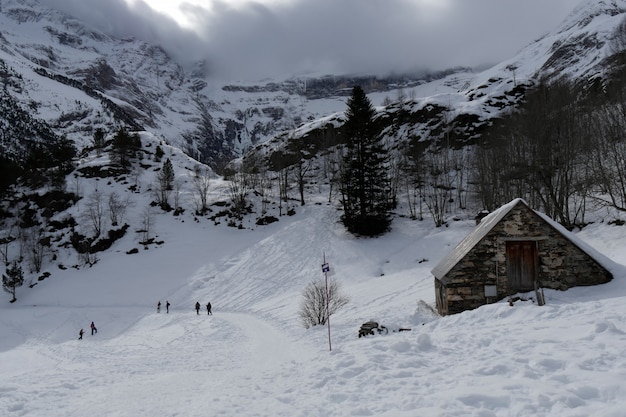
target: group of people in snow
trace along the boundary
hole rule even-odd
[[[93,335],[97,333],[97,329],[93,321],[90,323],[91,333]],[[206,306],[207,314],[212,316],[212,306],[209,301]],[[82,340],[84,333],[84,328],[80,328],[78,340]],[[196,302],[195,306],[196,312],[199,316],[199,311],[201,306],[199,302]],[[171,304],[166,300],[165,306],[166,308],[166,313],[169,313],[169,309]],[[159,300],[157,304],[157,313],[160,313],[161,309],[161,301]]]
[[[159,300],[157,304],[157,313],[160,313],[161,305],[161,301]],[[169,308],[171,304],[170,305],[169,301],[166,301],[166,313],[169,313]]]
[[[208,315],[212,315],[212,306],[210,302],[208,302],[206,306],[207,312]],[[196,302],[195,307],[197,314],[198,316],[199,314],[200,307],[201,307],[199,302]]]
[[[212,306],[210,302],[209,301],[206,305],[207,314],[212,316]],[[201,306],[199,302],[196,302],[195,307],[196,312],[199,316],[199,313]],[[157,304],[157,313],[160,313],[161,309],[161,301],[159,300]],[[170,304],[167,300],[165,305],[166,309],[166,313],[169,313]]]
[[[93,321],[92,321],[90,325],[91,331],[91,335],[94,335],[96,332],[97,334],[97,329]],[[84,330],[82,327],[79,332],[79,335],[78,340],[82,340],[84,334]]]

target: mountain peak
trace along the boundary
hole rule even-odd
[[[539,77],[554,78],[565,76],[571,79],[588,80],[602,75],[606,68],[603,62],[607,57],[613,54],[611,41],[614,37],[624,19],[626,11],[626,0],[594,0],[580,3],[554,32],[544,39],[552,43],[547,51],[547,56],[538,73]]]
[[[519,98],[518,86],[529,86],[541,78],[556,78],[565,76],[583,81],[602,76],[606,68],[606,58],[612,54],[611,43],[626,11],[626,0],[596,0],[583,2],[553,31],[523,49],[514,57],[480,73],[457,69],[437,76],[420,74],[394,80],[377,77],[341,77],[333,75],[278,81],[256,86],[223,85],[203,76],[207,71],[201,67],[189,73],[160,47],[134,39],[118,39],[107,35],[72,17],[42,6],[34,0],[5,0],[0,5],[1,38],[0,59],[9,70],[4,78],[14,101],[36,118],[45,122],[59,135],[67,135],[81,147],[89,144],[94,130],[99,127],[112,132],[121,126],[144,129],[214,167],[224,164],[256,145],[267,142],[308,122],[321,120],[345,109],[345,92],[355,84],[368,83],[366,90],[376,105],[412,98],[415,108],[434,102],[445,107],[458,102],[459,107],[448,110],[486,119],[496,117],[504,109],[515,104]]]

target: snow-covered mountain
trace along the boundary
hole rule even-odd
[[[89,143],[96,127],[136,126],[141,145],[126,168],[116,166],[111,147],[82,152],[62,185],[19,190],[1,203],[0,261],[19,260],[26,278],[13,304],[5,293],[0,303],[0,416],[177,416],[451,416],[616,417],[624,415],[626,366],[625,350],[626,252],[623,213],[604,209],[588,213],[588,225],[574,235],[614,261],[612,282],[598,286],[546,292],[547,305],[539,307],[530,299],[509,305],[506,300],[452,316],[440,317],[434,313],[435,295],[431,270],[475,225],[471,210],[453,207],[448,227],[435,228],[427,213],[425,221],[411,220],[401,201],[391,232],[374,239],[357,238],[340,226],[337,203],[328,200],[330,184],[317,177],[306,183],[306,206],[293,197],[283,201],[275,182],[248,192],[252,209],[237,218],[230,209],[238,184],[216,176],[179,148],[203,153],[213,143],[197,132],[214,132],[222,145],[204,159],[238,155],[258,140],[266,151],[327,126],[339,127],[350,82],[332,78],[291,81],[259,85],[212,86],[200,73],[188,74],[160,49],[134,40],[117,40],[30,1],[4,0],[0,4],[2,101],[0,146],[10,148],[23,131],[36,138],[65,134],[80,145]],[[370,97],[388,123],[387,137],[427,137],[442,115],[468,128],[458,136],[469,139],[520,98],[539,75],[569,74],[580,80],[602,80],[613,36],[626,9],[626,1],[589,1],[576,10],[565,23],[509,60],[483,72],[456,71],[436,80],[406,81],[405,85],[369,84]],[[351,302],[331,317],[333,326],[304,329],[298,317],[303,288],[322,277],[321,262],[330,262],[330,279],[337,279]],[[154,204],[159,194],[159,176],[170,159],[176,179],[169,197],[174,210],[163,210]],[[384,325],[390,332],[358,339],[358,327],[370,319]],[[212,303],[214,315],[195,314],[195,302]],[[76,341],[79,329],[86,328],[94,320],[99,332]],[[265,120],[271,128],[253,140],[250,133]],[[172,303],[169,312],[156,313],[157,301]],[[588,44],[595,38],[597,47],[579,49],[578,40]],[[200,210],[203,190],[209,210]]]
[[[476,136],[495,117],[518,102],[526,88],[542,77],[570,76],[579,81],[603,78],[611,51],[611,43],[626,11],[626,2],[621,0],[584,1],[558,28],[525,48],[509,60],[479,73],[458,69],[438,74],[422,74],[396,78],[333,76],[314,78],[297,78],[252,84],[217,84],[207,77],[200,62],[194,70],[188,70],[172,60],[163,48],[134,39],[116,39],[69,16],[43,7],[35,0],[4,0],[0,8],[0,61],[4,101],[12,101],[36,120],[46,122],[57,135],[66,135],[81,147],[90,143],[95,129],[101,127],[110,133],[121,126],[150,132],[217,169],[255,145],[264,143],[277,136],[294,137],[297,133],[284,134],[300,127],[305,131],[312,129],[303,125],[335,116],[340,124],[346,96],[351,86],[357,83],[364,86],[374,104],[380,106],[395,127],[387,132],[393,138],[413,136],[425,137],[443,115],[454,123],[462,141]],[[4,150],[14,145],[15,130],[9,131],[5,121],[0,143]],[[395,116],[401,113],[404,118],[399,121]]]
[[[0,58],[4,83],[9,88],[5,93],[30,112],[33,117],[47,122],[59,135],[66,134],[81,147],[90,143],[94,129],[101,127],[110,132],[121,126],[148,131],[215,167],[238,155],[254,144],[265,141],[278,132],[294,128],[298,124],[338,110],[344,105],[339,95],[355,82],[368,83],[373,90],[390,88],[386,83],[398,83],[397,79],[380,81],[368,76],[361,79],[331,77],[311,81],[296,79],[260,85],[213,85],[204,75],[201,62],[195,71],[186,71],[169,57],[162,48],[134,39],[116,39],[64,14],[43,7],[34,0],[4,0],[0,12],[1,39]],[[11,139],[4,136],[3,146],[9,147]]]

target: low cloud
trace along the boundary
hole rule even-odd
[[[271,3],[255,1],[234,5],[225,1],[207,0],[207,6],[182,2],[179,7],[193,25],[193,30],[178,24],[172,17],[158,13],[142,0],[128,5],[124,0],[40,0],[43,4],[71,14],[84,21],[115,36],[132,36],[160,45],[185,66],[203,59],[213,76],[234,80],[255,79],[309,73],[370,73],[379,74],[420,70],[439,70],[457,66],[478,66],[498,62],[512,56],[521,48],[557,26],[576,5],[579,0],[527,0],[523,2],[515,0],[296,0]]]

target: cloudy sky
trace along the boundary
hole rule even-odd
[[[123,36],[134,36],[161,45],[185,65],[204,58],[212,74],[233,80],[310,73],[375,73],[380,74],[424,69],[438,70],[456,66],[481,66],[496,63],[512,56],[521,48],[557,26],[582,0],[254,0],[39,0],[46,4],[70,13],[112,34]]]

